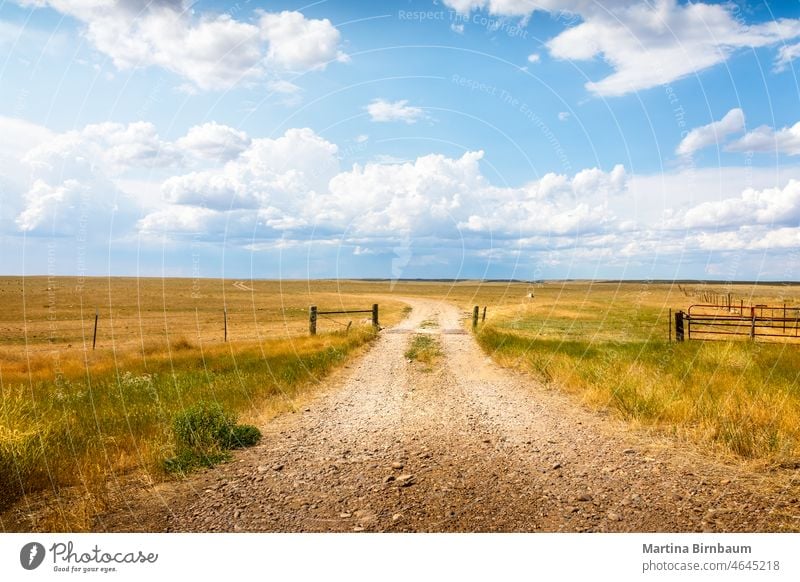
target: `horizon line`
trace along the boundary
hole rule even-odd
[[[601,278],[597,279],[581,278],[525,279],[511,278],[423,278],[360,277],[319,277],[313,278],[243,277],[179,276],[98,275],[83,275],[16,274],[12,275],[0,275],[0,279],[18,278],[77,279],[161,279],[194,281],[198,280],[211,281],[215,280],[272,281],[344,281],[367,282],[422,282],[455,283],[471,282],[480,283],[505,283],[534,284],[568,282],[585,282],[607,284],[622,283],[661,284],[717,284],[740,285],[744,284],[759,285],[800,285],[800,281],[784,280],[764,280],[698,279],[682,278],[678,279],[642,278],[618,279]]]

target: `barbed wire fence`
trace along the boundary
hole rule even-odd
[[[266,338],[307,336],[311,330],[306,326],[312,309],[292,308],[264,313],[250,309],[239,310],[228,307],[211,310],[196,307],[192,310],[128,313],[99,308],[85,309],[81,301],[78,312],[59,318],[53,315],[25,320],[20,323],[0,322],[0,348],[26,347],[30,351],[47,351],[56,347],[95,350],[122,343],[197,342],[260,341]],[[315,314],[314,336],[317,332],[348,331],[357,323],[352,318],[335,316],[359,313],[374,314],[369,322],[374,325],[377,321],[377,304],[370,310],[333,310],[319,311],[313,306]],[[329,325],[316,325],[316,318],[323,320]]]

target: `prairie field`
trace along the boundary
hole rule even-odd
[[[526,303],[499,305],[476,336],[483,348],[502,364],[527,370],[547,385],[570,393],[587,406],[612,411],[635,425],[660,430],[685,438],[734,459],[793,465],[800,459],[800,347],[793,339],[758,338],[755,342],[743,337],[714,341],[695,340],[680,342],[670,341],[669,310],[686,310],[690,305],[705,303],[710,293],[733,296],[732,305],[800,305],[800,287],[783,285],[723,284],[681,284],[595,282],[545,283]]]
[[[487,307],[487,318],[477,326],[476,337],[482,348],[502,365],[526,370],[551,389],[564,390],[584,405],[616,414],[636,426],[671,434],[730,459],[767,464],[796,463],[800,458],[800,344],[762,341],[669,341],[669,310],[686,309],[708,293],[728,294],[745,304],[800,305],[800,287],[781,285],[571,281],[545,283],[369,281],[253,281],[172,279],[0,277],[0,513],[31,494],[78,487],[85,506],[65,508],[41,529],[88,529],[93,513],[103,508],[105,484],[117,476],[140,472],[154,483],[171,477],[163,463],[175,454],[174,420],[181,412],[200,402],[215,402],[245,422],[262,425],[279,412],[292,410],[323,378],[377,337],[365,314],[320,315],[317,336],[308,335],[308,307],[316,304],[321,311],[368,309],[378,302],[382,327],[398,323],[407,311],[402,297],[431,298],[458,305],[468,328],[472,306]],[[407,357],[426,362],[441,356],[435,345],[417,345]],[[95,313],[98,317],[97,348],[92,350]]]
[[[177,414],[197,403],[213,401],[245,421],[260,425],[277,412],[294,409],[298,398],[344,360],[375,337],[375,330],[363,321],[370,313],[319,317],[317,336],[308,335],[308,305],[316,304],[320,310],[371,309],[373,300],[355,284],[344,291],[338,282],[249,282],[245,289],[236,282],[147,279],[89,279],[80,283],[72,278],[0,277],[0,511],[27,494],[76,486],[83,490],[88,508],[71,509],[44,529],[80,529],[94,510],[102,507],[105,483],[114,476],[142,470],[154,482],[167,478],[163,462],[174,454],[173,422]],[[381,324],[390,325],[402,318],[404,304],[382,297],[380,301]],[[95,308],[99,316],[96,349],[92,349]],[[223,307],[227,312],[228,342],[224,341]]]

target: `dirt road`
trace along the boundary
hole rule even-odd
[[[458,309],[444,303],[413,299],[411,316],[396,328],[384,330],[371,351],[353,363],[301,413],[283,415],[269,424],[259,447],[237,453],[236,460],[198,475],[182,483],[161,485],[147,510],[135,504],[97,521],[97,529],[165,531],[773,531],[800,529],[799,479],[784,475],[785,487],[768,487],[765,478],[688,453],[675,443],[629,430],[613,419],[584,410],[570,398],[537,385],[527,376],[499,368],[480,350],[472,336],[464,332]],[[439,338],[444,355],[429,371],[403,356],[414,333],[433,333]]]

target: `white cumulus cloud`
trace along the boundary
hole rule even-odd
[[[238,216],[246,216],[240,211],[250,211],[252,220],[258,215],[270,228],[280,228],[291,223],[294,228],[305,224],[305,214],[312,211],[304,207],[327,189],[328,181],[340,171],[337,157],[338,147],[324,139],[308,128],[296,128],[275,139],[265,138],[252,139],[238,157],[217,168],[172,176],[163,182],[161,189],[163,199],[170,205],[145,216],[139,223],[140,230],[149,231],[161,228],[172,232],[189,231],[194,232],[199,220],[206,220],[217,215],[204,211],[211,210],[218,213],[236,212]],[[204,212],[186,214],[185,207],[201,208]]]
[[[52,223],[59,229],[71,229],[77,221],[76,212],[85,212],[88,204],[95,214],[109,213],[114,207],[153,206],[154,196],[126,196],[118,183],[135,183],[144,174],[151,180],[155,177],[171,173],[195,162],[213,166],[222,166],[251,149],[252,141],[245,133],[230,127],[212,122],[190,128],[186,135],[173,142],[160,137],[154,125],[148,122],[90,124],[81,129],[55,134],[43,128],[17,120],[0,120],[0,128],[22,131],[27,138],[17,141],[24,153],[16,152],[19,166],[27,170],[27,182],[16,219],[17,226],[23,231],[34,231]],[[163,189],[163,198],[174,202],[187,200],[228,207],[242,190],[231,176],[206,171],[166,179]],[[205,198],[194,197],[196,192],[204,192]],[[206,174],[213,176],[213,180],[205,181]]]
[[[682,218],[682,225],[688,228],[719,228],[736,227],[744,225],[797,225],[800,221],[800,181],[791,179],[783,188],[768,188],[761,190],[749,188],[744,190],[739,197],[732,197],[717,201],[704,202],[687,210]]]
[[[729,111],[722,119],[694,129],[689,132],[682,140],[676,150],[677,154],[683,156],[689,156],[700,150],[709,146],[722,143],[726,137],[734,133],[738,133],[744,130],[745,124],[745,117],[743,111],[737,107]]]
[[[717,174],[629,176],[622,164],[609,169],[587,168],[572,174],[550,173],[518,186],[497,186],[482,171],[484,151],[469,151],[454,157],[434,152],[403,161],[378,160],[341,169],[339,146],[308,128],[293,128],[273,138],[251,137],[235,129],[212,122],[194,127],[175,141],[164,140],[150,123],[98,124],[60,134],[34,129],[34,146],[17,160],[31,175],[8,227],[34,235],[72,236],[82,229],[108,236],[110,226],[119,237],[191,236],[251,249],[304,248],[311,244],[332,247],[343,245],[377,258],[399,255],[409,265],[467,255],[476,260],[513,261],[520,253],[556,264],[602,260],[609,265],[677,255],[737,249],[754,252],[795,247],[800,216],[800,181],[792,179],[797,169],[785,168],[779,173],[743,168],[716,169]],[[748,179],[756,188],[740,189]]]
[[[777,153],[792,155],[800,155],[800,121],[792,126],[777,130],[768,126],[761,126],[746,134],[742,138],[731,144],[726,148],[730,151],[748,152]]]
[[[467,152],[455,159],[441,154],[424,155],[409,161],[395,162],[375,161],[340,171],[336,146],[309,129],[293,129],[277,139],[254,139],[239,157],[218,168],[174,176],[164,181],[161,193],[168,206],[153,212],[138,223],[142,232],[161,228],[177,233],[184,227],[194,232],[201,220],[209,221],[206,227],[223,225],[208,211],[236,217],[240,224],[245,216],[257,221],[263,237],[298,241],[314,232],[316,236],[353,238],[362,249],[379,249],[399,239],[415,241],[460,241],[464,236],[477,239],[494,236],[507,239],[522,235],[593,235],[615,225],[615,217],[608,204],[627,189],[627,175],[621,165],[608,172],[593,167],[570,176],[551,174],[517,188],[493,186],[481,172],[482,151]],[[185,207],[204,210],[187,214]]]
[[[82,129],[52,135],[20,156],[19,163],[29,171],[29,183],[22,197],[23,205],[15,221],[19,229],[27,232],[44,231],[60,234],[76,233],[80,224],[92,223],[96,232],[98,223],[110,223],[111,212],[128,211],[135,205],[132,200],[125,201],[113,178],[134,170],[145,171],[163,170],[180,162],[181,155],[173,144],[162,140],[151,123],[136,122],[128,124],[112,123],[91,124]],[[124,229],[125,219],[121,216],[116,225]]]
[[[785,45],[780,48],[775,62],[774,69],[777,72],[781,72],[787,69],[792,62],[800,56],[800,43],[794,43],[796,44]]]
[[[219,211],[212,209],[195,206],[179,205],[175,204],[151,213],[140,220],[138,224],[139,229],[144,232],[171,233],[177,232],[200,233],[210,233],[212,223],[216,218],[218,227],[224,227],[224,215]]]
[[[300,12],[283,11],[277,14],[263,13],[259,21],[262,37],[269,41],[269,49],[266,56],[270,63],[286,70],[308,70],[324,68],[331,60],[346,61],[348,57],[339,49],[340,33],[327,19],[317,20],[306,19]]]
[[[225,161],[235,158],[249,146],[250,140],[245,132],[215,122],[211,122],[190,128],[187,135],[177,140],[176,145],[180,148],[200,158],[221,161]]]
[[[372,120],[376,122],[381,122],[402,121],[409,124],[415,123],[424,116],[424,111],[418,107],[408,105],[408,100],[400,100],[392,102],[387,100],[378,98],[373,100],[366,108]]]
[[[301,71],[324,68],[329,62],[347,60],[340,48],[340,32],[326,19],[308,19],[300,12],[284,11],[279,13],[257,12],[257,20],[253,22],[238,20],[227,14],[195,13],[188,1],[174,0],[147,1],[143,0],[75,1],[65,0],[21,0],[25,4],[42,7],[48,6],[85,24],[85,35],[96,49],[110,57],[118,69],[125,70],[139,67],[158,66],[189,80],[193,86],[202,90],[228,89],[239,83],[262,79],[268,71]]]
[[[47,175],[51,180],[69,176],[76,173],[83,174],[91,173],[95,167],[101,167],[106,174],[120,174],[132,168],[157,168],[170,166],[179,162],[182,156],[175,145],[160,138],[154,125],[148,122],[137,122],[126,124],[106,122],[88,125],[81,130],[74,130],[59,134],[31,149],[22,157],[22,161],[40,175]]]
[[[569,27],[546,43],[551,55],[559,59],[585,61],[601,57],[614,71],[603,79],[586,83],[587,90],[602,96],[618,96],[668,83],[725,62],[737,49],[773,46],[800,36],[800,19],[778,19],[770,22],[748,25],[737,20],[730,5],[695,2],[686,3],[675,0],[655,0],[651,3],[631,0],[607,0],[603,2],[578,0],[445,0],[445,4],[465,14],[473,10],[486,10],[499,16],[526,17],[538,10],[556,14],[572,15],[581,22]],[[778,60],[778,64],[792,57],[793,51],[788,49]]]

